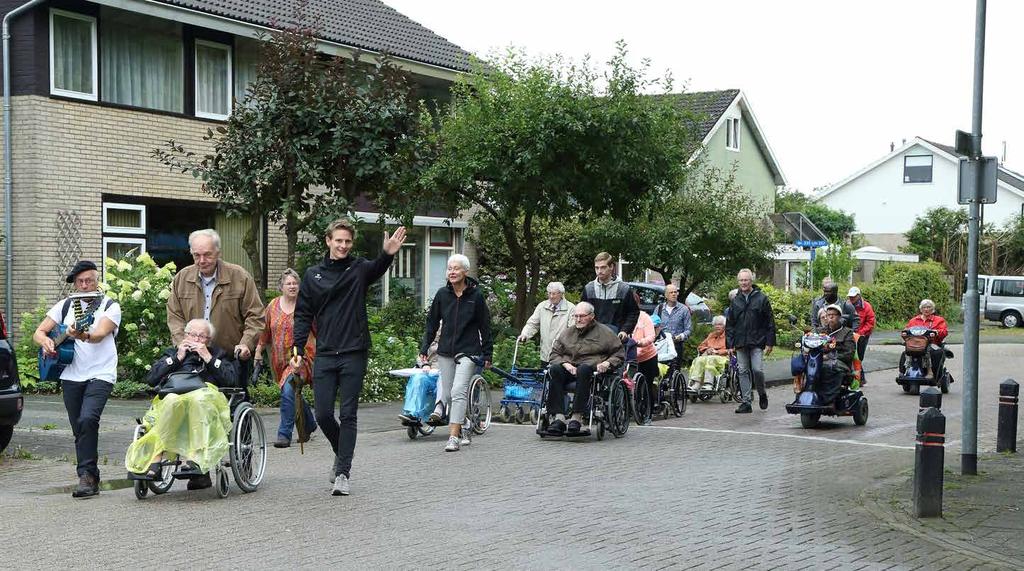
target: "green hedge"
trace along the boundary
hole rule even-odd
[[[863,297],[872,305],[876,314],[877,328],[902,328],[908,320],[919,312],[918,307],[921,300],[927,298],[933,300],[936,305],[936,312],[947,319],[956,321],[960,319],[960,307],[953,301],[952,290],[942,266],[935,262],[895,263],[882,265],[876,274],[874,283],[860,285]]]

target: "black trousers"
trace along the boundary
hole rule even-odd
[[[588,410],[589,398],[595,367],[587,364],[578,365],[576,375],[571,375],[562,365],[558,364],[549,366],[550,380],[547,404],[547,411],[552,414],[564,414],[566,387],[573,382],[577,383],[572,409],[574,413],[583,413]]]
[[[113,387],[113,383],[97,379],[92,379],[83,382],[62,380],[63,398],[74,437],[77,462],[77,476],[89,475],[99,480],[98,457],[98,434],[100,418]]]
[[[313,373],[313,389],[316,420],[335,452],[335,474],[349,477],[353,458],[357,432],[357,409],[367,367],[368,353],[364,351],[332,355],[317,355],[314,360]],[[334,405],[340,395],[340,404],[337,418],[335,418]]]
[[[839,394],[842,382],[845,372],[827,368],[824,368],[820,373],[819,379],[815,388],[822,405],[827,405],[832,403]]]
[[[857,352],[858,358],[861,362],[862,366],[861,373],[861,379],[866,381],[866,373],[864,370],[864,357],[868,343],[870,334],[860,336],[857,343]]]
[[[658,403],[658,386],[653,384],[655,380],[659,375],[659,370],[657,356],[646,361],[638,363],[638,370],[645,378],[647,385],[650,406],[649,410],[653,413],[655,407]]]

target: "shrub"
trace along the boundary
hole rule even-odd
[[[254,406],[261,407],[280,407],[280,390],[276,383],[259,383],[248,387],[250,398]]]
[[[39,348],[32,339],[35,330],[45,317],[47,312],[53,306],[40,296],[36,308],[21,315],[20,330],[15,348],[20,383],[27,392],[32,392],[36,385],[40,382],[38,364],[38,358]]]
[[[119,370],[118,375],[119,381],[139,381],[144,379],[156,357],[172,343],[166,321],[166,302],[170,295],[170,285],[176,270],[173,261],[160,268],[147,253],[136,255],[130,253],[119,260],[105,259],[105,279],[100,285],[101,290],[120,304],[122,315],[117,340]]]
[[[955,319],[959,317],[959,307],[954,303],[951,288],[942,266],[934,261],[920,263],[895,263],[882,265],[876,274],[874,283],[861,286],[863,297],[872,304],[879,327],[890,328],[902,328],[910,318],[919,312],[918,305],[923,298],[932,299],[936,305],[936,312],[948,319]]]
[[[506,371],[511,369],[515,352],[516,336],[500,335],[495,339],[492,361],[494,365]],[[516,368],[538,368],[540,364],[540,355],[537,343],[531,340],[524,343],[520,343],[515,362]],[[495,387],[502,386],[504,378],[491,371],[485,371],[483,375],[490,385]]]
[[[146,397],[151,396],[146,392],[150,387],[146,384],[126,379],[122,379],[115,383],[114,387],[111,393],[114,398],[128,399]]]
[[[397,400],[404,396],[405,379],[391,375],[390,371],[414,366],[419,350],[419,338],[393,336],[377,331],[371,330],[372,347],[363,388],[360,398],[360,402],[379,402]]]

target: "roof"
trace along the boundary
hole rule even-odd
[[[913,140],[895,149],[886,155],[863,168],[836,184],[829,187],[815,196],[813,200],[818,201],[838,190],[849,183],[894,157],[902,154],[915,145],[921,145],[927,148],[951,161],[957,161],[968,156],[957,153],[954,147],[938,143],[917,136]],[[1000,165],[997,174],[998,182],[1010,192],[1024,198],[1024,176]]]
[[[364,50],[383,53],[402,58],[458,71],[469,71],[470,54],[458,46],[378,0],[309,0],[307,11],[309,17],[320,23],[322,39]],[[153,0],[160,3],[272,28],[278,28],[294,21],[292,2],[284,0]]]
[[[740,89],[728,89],[724,90],[686,93],[669,94],[665,96],[675,101],[684,109],[696,114],[699,139],[704,141],[718,122],[721,117],[728,109],[740,93]]]
[[[696,133],[705,147],[724,122],[725,113],[734,105],[742,107],[746,121],[754,135],[755,140],[766,160],[777,186],[786,186],[786,180],[779,163],[766,139],[745,95],[738,89],[727,89],[724,90],[667,94],[657,96],[667,98],[675,102],[682,108],[695,114]],[[700,153],[699,149],[689,160],[693,161]]]

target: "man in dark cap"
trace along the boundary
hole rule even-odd
[[[855,331],[860,327],[860,319],[857,311],[851,303],[845,300],[840,300],[838,294],[838,286],[831,277],[825,277],[822,282],[822,296],[814,299],[812,303],[810,317],[811,324],[815,329],[822,326],[819,316],[822,309],[829,305],[835,304],[840,306],[842,310],[842,324],[847,327]]]
[[[121,321],[121,309],[119,303],[99,292],[99,273],[95,263],[83,260],[78,262],[67,275],[66,282],[74,284],[76,292],[52,307],[33,335],[33,339],[49,357],[55,356],[58,348],[50,334],[59,325],[67,327],[68,338],[74,338],[74,359],[59,372],[64,400],[75,439],[79,483],[72,493],[72,497],[81,498],[93,496],[99,493],[98,436],[100,417],[116,380],[117,366],[117,352],[114,339]],[[91,313],[92,325],[76,328],[76,322]]]

